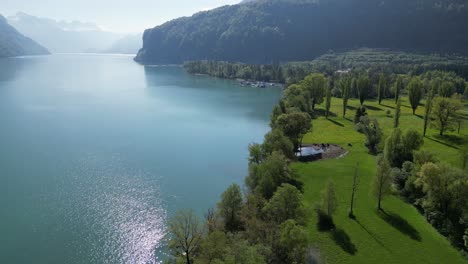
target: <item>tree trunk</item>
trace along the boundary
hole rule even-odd
[[[413,115],[415,115],[415,110],[417,109],[413,109]]]
[[[185,254],[186,252],[186,264],[191,264],[190,257],[189,256],[189,252],[186,251]]]

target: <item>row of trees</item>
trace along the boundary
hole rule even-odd
[[[312,109],[317,102],[313,93],[317,88],[326,85],[326,78],[322,75],[315,75],[306,81],[308,86],[291,86],[285,92],[285,98],[276,106],[271,119],[271,131],[265,135],[263,143],[249,145],[249,173],[245,180],[246,191],[242,193],[240,186],[236,184],[231,185],[222,195],[216,209],[208,210],[203,222],[191,211],[182,211],[174,216],[169,225],[170,252],[174,258],[168,261],[190,263],[256,263],[305,263],[308,246],[307,233],[305,229],[307,211],[302,202],[302,184],[289,166],[290,161],[295,159],[295,153],[301,144],[302,138],[311,128],[311,118],[307,110]]]
[[[345,117],[348,100],[354,95],[360,100],[361,106],[356,111],[355,120],[357,129],[366,135],[366,144],[372,154],[378,154],[378,169],[373,182],[373,192],[377,200],[377,207],[381,209],[383,196],[396,191],[423,211],[429,221],[452,241],[457,246],[463,246],[464,232],[467,228],[467,211],[468,178],[462,170],[451,168],[435,159],[433,154],[419,150],[423,143],[423,135],[412,129],[404,131],[399,128],[401,105],[400,92],[407,92],[412,109],[416,110],[425,94],[426,96],[424,132],[430,124],[440,127],[441,133],[454,124],[455,114],[460,106],[460,96],[445,97],[434,79],[427,81],[425,76],[408,78],[399,75],[391,86],[387,75],[379,74],[378,93],[380,101],[389,97],[389,87],[395,87],[395,113],[394,130],[385,140],[377,120],[368,116],[364,105],[372,88],[372,76],[362,72],[332,77],[316,73],[308,75],[301,81],[285,89],[283,98],[273,109],[270,125],[272,129],[266,134],[262,144],[250,144],[249,149],[249,173],[245,181],[246,190],[242,193],[240,185],[232,184],[222,195],[216,209],[209,210],[202,221],[193,211],[181,211],[169,223],[169,248],[175,262],[194,263],[305,263],[308,246],[306,227],[306,215],[311,211],[302,204],[302,184],[289,166],[290,161],[295,160],[304,136],[312,127],[312,115],[317,113],[316,106],[325,102],[325,116],[330,114],[331,98],[333,89],[339,89],[343,102],[343,113]],[[330,220],[338,205],[334,184],[330,182],[324,190],[318,212]],[[354,196],[359,183],[357,166],[353,179],[349,216],[353,217]],[[464,158],[468,162],[468,153]]]

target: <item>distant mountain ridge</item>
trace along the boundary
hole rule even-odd
[[[386,1],[364,0],[257,0],[197,13],[190,17],[179,18],[145,31],[143,38],[143,47],[134,60],[144,64],[179,63],[190,60],[220,60],[256,63],[268,63],[284,61],[310,60],[330,50],[339,50],[343,51],[362,47],[379,48],[388,48],[407,51],[468,54],[468,0],[424,0],[400,0]]]
[[[109,32],[101,30],[96,24],[87,22],[74,21],[70,22],[53,20],[53,19],[38,17],[19,12],[14,16],[8,17],[8,22],[20,32],[31,37],[54,53],[78,53],[104,50],[109,48],[118,40],[125,36],[124,34]]]
[[[10,25],[7,22],[6,18],[0,15],[0,57],[9,57],[31,55],[38,55],[49,54],[48,50],[37,43],[33,40],[23,35]]]

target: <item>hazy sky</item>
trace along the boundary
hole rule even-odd
[[[79,20],[85,22],[93,22],[105,29],[118,32],[141,32],[145,29],[161,24],[171,19],[183,16],[188,16],[199,11],[206,10],[228,4],[236,4],[242,0],[0,0],[0,13],[5,16],[13,15],[19,11],[41,17],[47,17],[59,20]]]

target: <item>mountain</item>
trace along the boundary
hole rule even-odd
[[[8,57],[30,55],[40,55],[49,53],[47,49],[41,46],[30,38],[26,37],[20,33],[14,28],[8,24],[6,19],[0,14],[0,57]]]
[[[385,48],[408,51],[443,53],[468,53],[468,0],[381,0],[258,0],[244,2],[238,5],[224,6],[213,10],[197,13],[190,17],[179,18],[145,31],[143,38],[143,47],[134,60],[146,64],[171,63],[181,63],[188,60],[221,60],[254,63],[268,63],[285,61],[310,60],[330,50],[344,51],[361,47],[378,48]]]
[[[142,34],[137,34],[135,35],[129,35],[125,36],[120,39],[116,40],[109,48],[101,51],[101,52],[106,53],[130,54],[136,54],[142,46]]]
[[[13,16],[8,17],[9,23],[22,33],[31,37],[46,47],[52,52],[57,53],[77,53],[102,50],[107,49],[112,46],[114,43],[125,35],[121,34],[101,30],[96,24],[77,21],[69,22],[37,17],[20,12]]]

